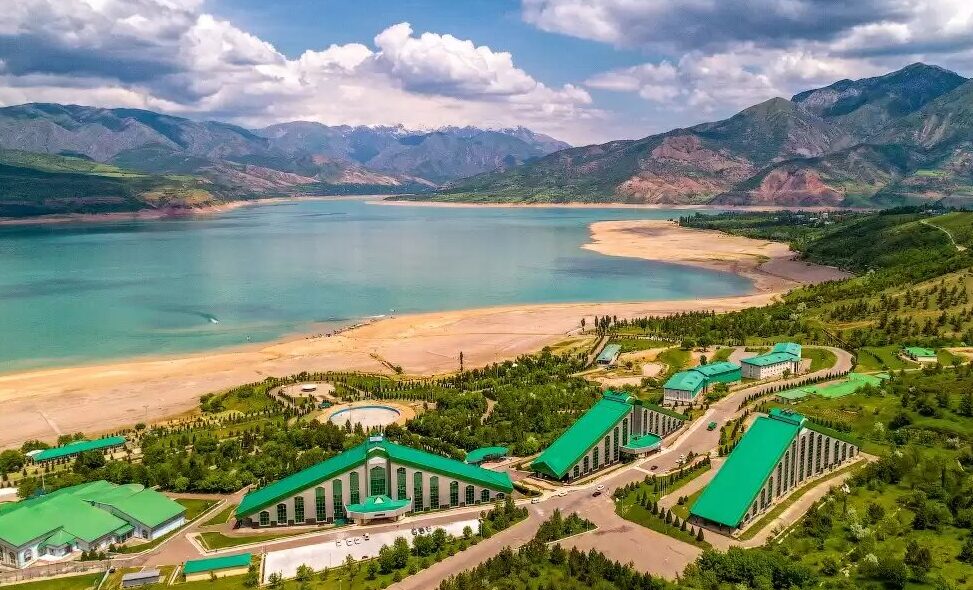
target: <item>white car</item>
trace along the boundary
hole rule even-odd
[[[596,486],[596,491],[603,492],[605,488],[606,487],[602,484],[600,484]]]
[[[565,497],[567,495],[567,491],[565,490],[560,490],[557,492],[557,496],[561,497]]]
[[[368,541],[370,538],[368,533],[364,533],[363,535],[363,539],[366,541]]]
[[[354,539],[354,543],[356,544],[360,544],[361,540],[360,538],[356,537]]]
[[[531,504],[539,504],[541,501],[542,500],[538,497],[535,497],[531,499]]]
[[[349,546],[351,546],[353,543],[351,539],[347,539],[346,541],[346,545]]]
[[[336,541],[336,546],[340,547],[341,545],[341,541],[342,540],[338,539]]]

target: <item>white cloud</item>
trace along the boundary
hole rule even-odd
[[[571,85],[548,87],[515,65],[511,54],[449,35],[426,32],[416,35],[408,23],[395,24],[376,34],[372,48],[362,43],[334,44],[320,50],[309,50],[291,60],[269,43],[227,21],[201,11],[201,0],[20,0],[0,22],[0,64],[0,104],[12,104],[30,101],[50,101],[156,109],[175,114],[228,120],[246,125],[260,125],[304,118],[330,124],[401,124],[422,128],[465,124],[507,126],[522,124],[571,141],[582,141],[605,114],[591,107],[591,97],[584,88]]]

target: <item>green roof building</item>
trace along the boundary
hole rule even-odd
[[[479,448],[469,452],[464,461],[469,464],[479,465],[487,461],[499,459],[507,456],[509,453],[508,447],[499,446],[487,447]]]
[[[212,579],[210,576],[223,577],[246,574],[252,560],[252,553],[244,553],[235,555],[224,556],[186,561],[183,567],[183,574],[187,582]]]
[[[693,405],[699,393],[708,391],[710,386],[716,383],[733,383],[741,380],[741,366],[727,361],[719,361],[676,373],[669,378],[663,386],[665,401],[677,405]]]
[[[802,369],[802,348],[800,344],[788,342],[775,344],[769,352],[741,360],[742,377],[752,379],[760,380],[779,377],[788,372],[793,375],[799,374]]]
[[[70,457],[87,451],[102,450],[123,446],[126,442],[126,438],[119,436],[89,441],[86,440],[73,442],[63,446],[45,449],[33,455],[33,459],[38,462],[41,462]]]
[[[629,396],[606,392],[597,402],[533,461],[531,469],[538,476],[561,481],[572,481],[618,462],[624,449],[627,454],[638,454],[658,450],[661,445],[661,439],[679,429],[686,419],[678,414],[635,400]],[[655,435],[659,444],[649,438],[641,439],[647,435]]]
[[[236,517],[251,527],[342,522],[350,517],[360,522],[378,519],[397,519],[406,513],[492,502],[512,492],[513,488],[509,475],[391,442],[375,435],[363,443],[316,465],[246,494],[236,510]]]
[[[917,362],[937,362],[938,358],[935,350],[921,347],[904,347],[903,352],[907,357]]]
[[[615,364],[621,352],[621,346],[618,344],[608,344],[596,358],[596,364],[603,366],[610,366]]]
[[[768,415],[757,418],[731,453],[717,473],[690,509],[692,520],[698,524],[731,534],[741,530],[792,491],[807,481],[832,470],[858,455],[859,447],[851,438],[810,423],[801,414],[774,408]]]
[[[117,485],[104,481],[97,481],[58,490],[38,497],[4,506],[0,512],[0,562],[11,567],[25,567],[40,558],[51,560],[65,558],[77,551],[102,550],[112,543],[122,543],[133,537],[152,540],[178,528],[185,522],[185,507],[153,490],[149,490],[138,484]]]

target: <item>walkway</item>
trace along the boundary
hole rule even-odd
[[[961,252],[966,250],[967,248],[961,245],[956,242],[954,236],[945,228],[932,223],[927,219],[923,219],[919,222],[925,225],[939,230],[946,234],[952,243],[955,247],[957,251]]]

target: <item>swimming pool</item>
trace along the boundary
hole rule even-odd
[[[359,423],[365,428],[377,426],[385,426],[393,423],[398,420],[401,414],[399,410],[388,406],[374,405],[361,406],[343,409],[336,412],[330,416],[329,421],[340,426],[350,421],[352,425]]]

